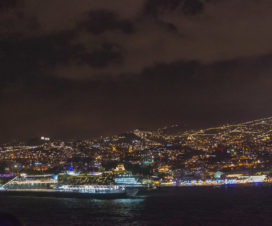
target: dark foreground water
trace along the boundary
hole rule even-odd
[[[26,197],[0,197],[0,212],[11,213],[16,216],[26,225],[57,225],[143,225],[221,225],[272,225],[272,186],[256,185],[258,186],[237,186],[217,188],[212,187],[184,188],[166,188],[131,199],[100,200],[94,199],[52,198]]]

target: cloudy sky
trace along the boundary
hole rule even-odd
[[[173,123],[181,123],[190,128],[203,127],[230,122],[242,121],[272,115],[272,109],[272,12],[272,0],[266,0],[41,0],[9,0],[0,2],[0,141],[8,141],[14,139],[24,139],[44,135],[58,138],[89,137],[114,134],[136,128],[154,128]]]

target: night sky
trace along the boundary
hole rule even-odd
[[[0,141],[9,141],[15,139],[26,139],[43,135],[58,138],[81,138],[115,134],[135,128],[155,128],[174,123],[180,123],[189,128],[205,127],[230,122],[235,122],[258,118],[272,114],[272,0],[43,0],[0,0]]]

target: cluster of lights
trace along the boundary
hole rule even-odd
[[[192,180],[184,182],[181,182],[181,185],[185,186],[194,185],[200,185],[198,186],[205,185],[222,185],[235,184],[252,183],[260,183],[265,181],[266,176],[262,175],[263,176],[252,176],[246,177],[239,179],[223,179],[211,180],[211,179],[203,181],[201,180]]]
[[[81,193],[96,193],[110,191],[123,191],[125,190],[125,186],[121,186],[113,185],[114,186],[108,185],[93,185],[95,186],[89,185],[84,185],[76,186],[68,185],[64,185],[60,187],[59,188],[58,190],[67,192],[72,191],[77,191]]]

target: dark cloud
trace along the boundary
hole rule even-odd
[[[25,138],[37,135],[44,135],[60,137],[91,136],[116,133],[139,127],[151,128],[177,122],[186,122],[189,127],[193,126],[198,127],[225,122],[251,119],[272,113],[271,102],[272,36],[271,27],[272,15],[270,11],[272,4],[270,0],[251,1],[241,0],[136,0],[83,0],[79,2],[72,0],[57,0],[40,1],[32,0],[16,1],[12,0],[0,2],[0,115],[0,136],[3,141],[18,137]]]
[[[0,4],[0,12],[3,11],[9,10],[19,6],[20,4],[21,6],[22,1],[18,0],[9,0],[7,1],[1,1]]]
[[[43,79],[37,80],[30,86],[23,85],[14,87],[10,86],[5,90],[1,105],[2,115],[10,120],[2,120],[1,124],[4,132],[1,137],[9,137],[13,134],[17,137],[26,137],[44,134],[59,137],[85,137],[103,134],[112,134],[138,127],[151,128],[177,122],[184,123],[189,127],[197,127],[214,125],[220,122],[227,122],[251,119],[271,113],[270,103],[272,98],[270,85],[271,81],[271,70],[272,56],[265,56],[261,58],[248,58],[230,61],[226,61],[204,65],[197,62],[177,62],[170,64],[160,64],[147,69],[140,75],[133,79],[94,81],[90,82],[65,80]],[[25,125],[29,126],[27,134],[23,133]]]
[[[204,0],[148,0],[145,5],[144,12],[147,15],[151,15],[157,17],[159,17],[165,14],[176,12],[185,14],[186,15],[194,15],[198,14],[202,12],[204,8]]]
[[[186,0],[184,3],[183,8],[182,6],[183,12],[187,15],[194,15],[198,14],[202,12],[204,8],[204,5],[202,1],[200,0]]]
[[[272,6],[268,0],[264,0],[260,2],[252,2],[245,4],[244,1],[175,1],[166,1],[162,0],[154,2],[150,0],[143,6],[141,13],[135,14],[131,18],[124,20],[133,27],[130,37],[123,27],[123,14],[116,15],[115,13],[107,11],[106,16],[98,10],[94,14],[96,19],[91,19],[87,17],[79,19],[86,29],[74,28],[81,30],[75,38],[74,42],[84,47],[89,54],[97,50],[97,46],[101,46],[105,43],[111,42],[118,47],[123,59],[120,63],[106,64],[107,67],[98,69],[90,64],[82,64],[72,63],[64,67],[61,65],[57,68],[55,73],[58,77],[70,79],[102,79],[113,76],[118,78],[122,75],[139,74],[146,68],[159,63],[171,63],[180,60],[189,61],[193,60],[203,63],[209,63],[239,58],[260,56],[268,54],[272,51],[270,22],[272,18],[268,8]],[[76,70],[78,76],[74,76]],[[189,15],[184,11],[188,10]],[[155,17],[150,17],[150,15],[155,15]]]
[[[120,47],[110,43],[103,43],[102,46],[94,50],[90,53],[81,53],[81,54],[78,60],[77,58],[79,64],[84,63],[96,68],[103,68],[108,66],[109,64],[116,63],[120,64],[121,63],[123,58],[122,53]]]
[[[100,1],[94,0],[81,0],[79,5],[78,1],[70,0],[51,0],[43,1],[29,0],[25,0],[25,10],[30,14],[35,14],[37,17],[42,28],[43,28],[43,32],[57,32],[61,30],[74,29],[77,25],[79,21],[83,20],[89,20],[89,12],[102,11],[111,12],[118,17],[118,20],[124,20],[135,18],[141,11],[145,0],[119,0],[115,1],[109,0],[104,0]]]
[[[180,4],[184,2],[184,0],[148,0],[145,5],[144,9],[144,13],[148,15],[159,16],[164,13],[167,12],[176,10],[180,5]]]
[[[55,34],[71,32],[75,35],[70,38],[72,50],[74,45],[81,48],[80,52],[72,52],[73,59],[66,64],[56,61],[56,68],[53,74],[60,78],[75,79],[102,79],[113,76],[118,78],[120,75],[139,74],[147,67],[160,63],[170,63],[180,60],[193,60],[205,63],[228,60],[244,57],[259,56],[265,55],[272,51],[271,41],[272,33],[270,27],[271,15],[268,10],[272,3],[267,0],[256,2],[250,2],[246,4],[242,1],[223,1],[179,0],[139,1],[129,4],[135,6],[133,10],[121,0],[113,4],[105,0],[104,4],[89,0],[84,0],[80,5],[70,0],[65,3],[61,0],[38,4],[32,0],[25,0],[24,10],[18,8],[23,17],[13,16],[4,22],[10,27],[4,29],[7,38],[9,33],[17,37],[27,38],[31,40],[32,36],[48,36]],[[150,18],[149,15],[155,15],[155,19]],[[105,47],[111,45],[115,47]]]
[[[0,87],[5,85],[8,82],[15,82],[18,80],[26,82],[30,82],[37,79],[42,76],[50,76],[50,74],[46,74],[46,72],[50,72],[50,70],[54,69],[56,65],[68,63],[75,53],[79,52],[80,48],[76,46],[71,45],[70,41],[74,35],[68,31],[67,33],[63,33],[22,39],[14,37],[8,39],[4,38],[0,39],[0,65],[1,75],[0,79],[1,83]]]
[[[119,19],[118,17],[115,13],[111,11],[102,10],[98,10],[96,11],[92,11],[88,13],[88,19],[84,21],[79,23],[79,27],[80,27],[86,31],[92,33],[96,35],[100,34],[106,31],[110,31],[119,30],[125,33],[132,33],[134,29],[133,24],[127,19]]]

